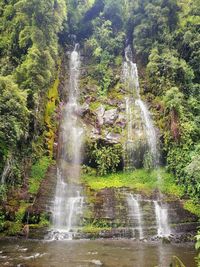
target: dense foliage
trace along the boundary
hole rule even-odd
[[[36,0],[30,1],[25,1],[12,0],[10,1],[1,1],[0,6],[0,76],[0,115],[1,119],[0,134],[0,172],[4,172],[6,181],[13,174],[13,170],[16,165],[16,160],[20,163],[25,158],[30,157],[34,159],[34,153],[39,151],[38,146],[43,146],[44,141],[41,137],[44,126],[43,112],[45,105],[45,101],[44,97],[50,85],[55,77],[55,72],[58,56],[58,33],[62,28],[63,21],[66,17],[66,4],[63,0],[53,1],[40,1]],[[18,183],[18,180],[12,178],[12,183]],[[15,155],[21,153],[17,156]]]
[[[120,87],[119,77],[124,50],[127,44],[131,45],[139,67],[142,96],[149,103],[156,126],[160,129],[163,152],[163,161],[166,165],[169,172],[173,173],[177,184],[183,186],[186,194],[196,202],[200,201],[200,176],[199,172],[200,148],[200,97],[199,93],[200,65],[200,7],[199,0],[125,0],[67,0],[1,0],[0,5],[0,152],[0,172],[3,182],[10,184],[18,184],[23,185],[26,179],[25,170],[29,167],[29,174],[32,164],[36,169],[43,165],[42,172],[46,170],[50,161],[47,157],[52,157],[55,126],[52,120],[58,98],[58,81],[59,50],[77,41],[81,44],[86,55],[91,58],[93,68],[88,76],[95,81],[98,89],[98,97],[107,97],[116,86]],[[119,163],[121,153],[114,147],[103,146],[94,148],[93,155],[99,174],[106,174],[116,170]],[[33,179],[36,176],[31,173],[31,191],[35,191]],[[45,159],[43,164],[40,159]]]
[[[133,48],[141,70],[141,82],[144,95],[151,106],[151,110],[154,115],[155,123],[159,128],[162,136],[164,160],[170,172],[174,173],[178,184],[183,184],[185,188],[185,192],[197,201],[200,199],[200,179],[198,173],[199,144],[200,136],[199,118],[200,114],[199,81],[200,46],[199,42],[200,16],[199,1],[155,0],[119,1],[106,0],[100,10],[91,10],[94,16],[90,16],[90,22],[91,36],[85,35],[87,45],[96,62],[95,76],[99,83],[99,94],[106,94],[113,88],[113,69],[119,56],[123,55],[123,51],[126,43],[130,43]],[[97,0],[95,4],[100,3]]]

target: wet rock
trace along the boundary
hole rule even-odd
[[[121,128],[125,128],[126,126],[126,118],[125,114],[120,113],[116,122],[116,125],[120,126]]]
[[[118,107],[120,111],[124,111],[125,113],[126,108],[126,104],[124,103],[120,103]]]
[[[90,132],[90,135],[91,139],[97,140],[100,139],[101,135],[100,134],[100,129],[99,128],[95,128],[93,127]]]
[[[120,142],[121,135],[119,134],[113,133],[109,133],[105,136],[107,137],[105,138],[108,143],[116,144]]]
[[[83,117],[84,115],[90,111],[89,106],[89,104],[85,103],[81,106],[81,107],[78,112],[79,116]]]
[[[171,243],[170,239],[167,237],[163,237],[162,240],[163,245],[164,244],[168,244]]]
[[[57,174],[57,170],[56,165],[51,165],[48,169],[47,173],[46,173],[45,177],[42,182],[40,188],[33,205],[27,210],[29,213],[29,220],[33,219],[31,217],[31,216],[36,217],[40,215],[41,213],[46,212],[48,213],[50,210],[52,202],[52,196],[54,196],[56,185],[56,180],[55,178]]]
[[[88,95],[86,96],[85,97],[85,103],[90,104],[91,102],[95,102],[96,101],[96,97]]]
[[[119,114],[117,109],[112,109],[105,111],[103,118],[103,120],[104,124],[113,125],[117,118],[118,118]]]
[[[118,103],[117,99],[108,99],[107,102],[108,105],[112,106],[116,106]]]
[[[104,124],[104,119],[105,109],[103,105],[102,105],[98,107],[95,112],[97,116],[98,125],[101,126]]]

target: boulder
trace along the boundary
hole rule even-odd
[[[101,137],[100,133],[100,129],[93,127],[90,132],[90,138],[93,139],[97,140],[98,139]]]
[[[125,114],[120,113],[116,122],[116,124],[120,127],[124,129],[126,126],[127,120]]]
[[[84,115],[90,111],[89,106],[89,104],[85,103],[80,107],[80,109],[78,111],[79,116],[83,117]]]
[[[109,143],[116,144],[120,142],[121,135],[116,133],[108,133],[106,136],[106,141]]]
[[[116,109],[111,109],[104,112],[103,120],[104,124],[113,125],[114,123],[117,119],[119,115],[118,110]]]

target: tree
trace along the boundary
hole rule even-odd
[[[0,157],[1,161],[0,172],[1,172],[5,162],[9,158],[12,153],[16,151],[21,142],[21,145],[27,137],[28,133],[28,126],[29,112],[26,106],[27,91],[22,91],[18,88],[17,84],[13,81],[11,76],[6,77],[0,77]]]

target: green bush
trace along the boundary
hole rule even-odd
[[[0,202],[6,200],[6,197],[7,189],[6,185],[2,184],[0,186]]]
[[[36,194],[37,193],[40,186],[41,182],[43,179],[50,164],[52,162],[51,159],[45,156],[44,156],[36,162],[32,167],[31,172],[31,176],[29,180],[29,193],[34,194]]]
[[[22,223],[17,221],[18,222],[7,222],[7,228],[8,226],[7,234],[11,236],[13,236],[20,233],[22,229]]]
[[[5,217],[4,213],[0,212],[0,232],[4,230]]]
[[[47,213],[43,213],[40,215],[40,219],[39,226],[44,227],[46,227],[50,225],[49,218],[48,214]]]
[[[198,216],[199,218],[200,216],[200,204],[196,203],[192,200],[187,200],[184,204],[184,208],[190,212]]]
[[[95,142],[94,148],[92,152],[92,156],[93,156],[95,161],[97,165],[97,171],[100,176],[105,175],[111,172],[116,172],[118,166],[122,157],[122,146],[118,144],[111,146],[99,146],[99,148]]]

